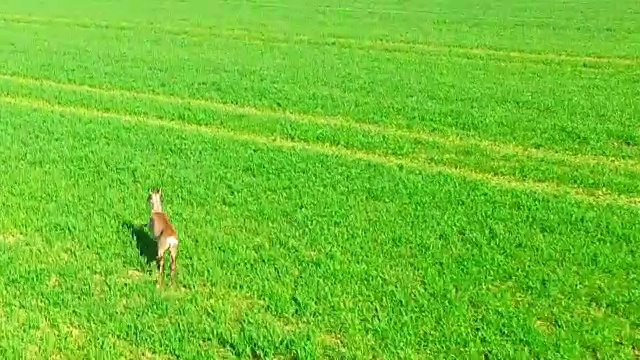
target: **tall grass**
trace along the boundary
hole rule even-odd
[[[640,65],[633,14],[640,9],[631,1],[609,5],[595,2],[543,3],[485,2],[474,8],[466,1],[398,4],[383,0],[370,3],[225,2],[61,1],[54,5],[10,0],[0,4],[0,266],[0,352],[6,358],[426,358],[632,358],[640,355],[638,268],[640,176],[637,87]],[[155,266],[141,232],[148,217],[147,190],[161,185],[165,208],[181,236],[177,286],[155,289]]]

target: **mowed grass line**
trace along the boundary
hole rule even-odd
[[[295,35],[283,36],[275,33],[255,32],[241,29],[225,30],[216,29],[212,27],[188,25],[182,26],[171,26],[151,23],[111,22],[73,19],[57,17],[47,17],[13,14],[0,14],[0,20],[8,23],[45,25],[60,24],[76,27],[94,29],[129,30],[152,32],[161,32],[169,35],[192,36],[207,36],[222,37],[254,42],[291,45],[300,44],[323,46],[336,46],[348,48],[402,53],[429,52],[455,54],[470,56],[495,56],[505,58],[530,60],[535,61],[550,61],[580,63],[606,63],[629,66],[636,66],[640,64],[640,58],[595,56],[583,56],[553,53],[540,53],[517,51],[509,51],[480,47],[449,46],[394,40],[359,40],[346,37],[338,37],[334,36],[318,38],[301,35]]]
[[[155,23],[168,23],[167,19],[180,19],[184,23],[193,23],[233,28],[254,29],[258,20],[262,31],[267,27],[271,33],[286,34],[300,33],[321,37],[326,34],[362,39],[389,38],[393,40],[439,43],[448,46],[458,44],[468,47],[484,46],[506,50],[520,48],[524,51],[566,53],[582,55],[635,57],[636,29],[633,19],[634,4],[633,0],[625,0],[615,5],[601,5],[592,0],[578,2],[574,0],[560,6],[552,0],[524,4],[504,3],[499,6],[488,0],[477,1],[463,0],[429,3],[413,0],[399,4],[386,1],[348,3],[348,9],[352,6],[373,11],[339,11],[346,5],[332,1],[317,1],[301,4],[286,0],[275,6],[263,6],[255,2],[193,0],[169,5],[134,0],[133,3],[115,0],[123,5],[130,5],[126,10],[112,2],[110,6],[102,3],[73,6],[73,0],[65,0],[58,6],[24,5],[15,0],[6,0],[5,11],[12,13],[72,18],[137,22],[147,19]],[[390,8],[403,10],[415,8],[424,10],[411,13],[384,12]],[[629,41],[628,49],[616,48],[616,44]],[[613,21],[616,27],[606,27]]]
[[[460,6],[460,3],[456,4],[451,8],[426,9],[423,7],[410,8],[411,5],[424,5],[417,2],[401,8],[377,7],[381,5],[374,3],[368,3],[368,5],[377,6],[374,8],[363,7],[363,3],[357,3],[352,6],[348,6],[333,5],[324,3],[316,4],[309,4],[287,3],[247,1],[246,4],[250,4],[255,7],[276,8],[291,10],[304,10],[327,11],[338,13],[355,13],[378,14],[389,14],[412,15],[418,14],[454,16],[459,15],[454,9]],[[525,16],[511,15],[503,12],[499,14],[501,19],[525,21],[545,21],[558,20],[552,16],[527,13],[531,16]],[[476,14],[471,16],[465,16],[465,20],[495,20],[498,14],[490,15],[484,15]],[[219,2],[223,3],[234,3],[228,0]],[[469,9],[473,11],[478,11],[478,9]],[[487,13],[482,10],[481,13]]]
[[[43,84],[31,78],[17,86],[13,81],[3,82],[0,77],[0,94],[74,107],[86,108],[109,113],[156,118],[171,122],[176,121],[194,125],[215,126],[234,132],[270,137],[276,137],[296,142],[334,146],[381,156],[389,156],[415,162],[449,167],[485,174],[510,177],[517,180],[568,186],[594,192],[636,196],[640,195],[640,185],[636,180],[640,175],[640,166],[630,166],[629,161],[591,162],[574,162],[561,156],[549,157],[532,156],[528,154],[499,151],[473,141],[462,141],[458,138],[448,139],[438,136],[418,136],[410,130],[401,130],[391,127],[356,123],[348,119],[294,114],[284,111],[280,112],[230,104],[169,97],[168,101],[163,95],[160,102],[155,96],[137,96],[127,91],[120,93],[118,89],[109,89],[105,92],[95,88],[57,86],[49,83]]]
[[[458,45],[430,45],[412,41],[400,42],[401,46],[392,40],[385,39],[369,40],[325,36],[315,37],[296,33],[285,36],[279,33],[262,31],[258,32],[241,28],[232,28],[216,30],[214,26],[208,27],[214,34],[210,36],[197,31],[185,34],[180,31],[187,31],[193,25],[175,26],[124,22],[126,26],[120,27],[121,22],[98,22],[95,26],[80,23],[74,24],[80,20],[61,18],[70,21],[50,22],[13,21],[9,19],[4,23],[15,25],[28,25],[40,28],[56,26],[69,27],[92,31],[126,31],[142,33],[152,33],[158,35],[195,40],[213,37],[219,40],[234,41],[251,45],[270,45],[286,47],[295,46],[318,47],[331,47],[344,50],[357,50],[363,52],[387,52],[400,56],[419,55],[436,61],[443,56],[462,62],[489,62],[503,66],[522,65],[534,65],[545,68],[556,68],[585,73],[595,73],[599,74],[621,72],[630,73],[639,72],[640,68],[626,60],[631,58],[620,58],[623,62],[607,61],[615,57],[588,56],[557,54],[547,57],[545,52],[538,53],[532,52],[496,49]],[[166,32],[162,29],[155,29],[155,26],[167,26]],[[389,49],[376,47],[388,44]],[[411,50],[411,46],[418,46],[416,50]],[[0,23],[4,21],[0,13]],[[372,44],[371,48],[365,44]],[[424,51],[419,50],[424,46]]]
[[[392,156],[386,156],[369,152],[353,150],[337,146],[322,144],[313,144],[288,140],[276,136],[270,137],[247,133],[236,132],[217,127],[191,124],[146,116],[139,116],[102,111],[84,107],[59,105],[54,103],[26,98],[3,96],[0,100],[6,104],[29,107],[78,115],[86,117],[102,117],[135,123],[139,123],[185,131],[204,133],[224,138],[293,149],[297,149],[377,163],[389,166],[402,166],[430,172],[450,174],[473,180],[486,182],[496,185],[520,190],[535,191],[557,195],[568,195],[585,201],[597,203],[609,203],[630,206],[640,206],[640,198],[574,187],[547,182],[526,181],[509,176],[504,176],[477,172],[466,169],[414,161],[408,159]]]
[[[410,139],[427,141],[456,146],[473,145],[501,155],[511,155],[556,160],[577,164],[598,164],[607,166],[640,169],[640,161],[599,155],[576,154],[549,150],[542,148],[530,148],[511,144],[485,140],[459,133],[449,135],[415,129],[404,129],[395,127],[365,123],[342,116],[323,116],[306,114],[289,111],[282,111],[206,100],[121,89],[112,87],[103,88],[80,84],[56,82],[48,79],[31,77],[23,75],[0,73],[0,80],[21,84],[79,91],[84,91],[102,95],[115,95],[133,98],[145,99],[172,104],[201,106],[233,114],[275,116],[283,117],[292,121],[353,128],[373,133]]]
[[[9,210],[2,218],[3,230],[13,225],[26,234],[47,234],[41,242],[20,241],[0,250],[19,272],[3,266],[0,279],[11,289],[11,311],[21,302],[33,320],[15,325],[17,330],[30,326],[43,308],[55,322],[53,329],[70,322],[79,332],[87,328],[84,354],[116,347],[118,353],[146,348],[150,355],[212,359],[217,344],[246,359],[253,350],[267,358],[277,355],[301,358],[381,358],[410,359],[446,356],[467,357],[489,353],[499,358],[521,356],[585,358],[595,348],[601,355],[630,353],[637,344],[633,319],[638,315],[634,250],[639,238],[633,228],[638,209],[587,204],[577,201],[502,189],[449,175],[433,174],[307,152],[294,152],[255,142],[244,142],[140,122],[136,123],[2,105],[1,139],[7,145],[0,150],[2,160],[11,160],[12,170],[0,172],[0,186],[16,197],[0,201]],[[151,279],[152,265],[144,275],[127,273],[139,256],[127,233],[117,227],[121,218],[143,219],[148,210],[143,200],[131,194],[144,194],[146,185],[159,182],[167,188],[167,208],[180,229],[185,231],[181,280],[188,290],[157,292]],[[45,264],[36,256],[23,258],[15,247],[38,256],[50,243],[80,250],[65,263],[45,252]],[[315,342],[315,334],[335,349],[327,356]],[[152,172],[148,165],[157,161],[176,171]],[[247,292],[265,305],[256,306],[242,297]],[[27,341],[19,331],[10,334],[9,341]],[[50,275],[58,275],[58,287],[52,292]],[[230,304],[236,311],[230,314],[219,308]],[[62,354],[72,353],[69,343],[61,346]],[[75,308],[72,322],[63,315]],[[27,182],[17,169],[32,176]],[[41,307],[29,300],[47,301]],[[64,341],[53,333],[52,341]],[[32,221],[42,216],[50,221]]]
[[[426,57],[419,54],[389,54],[337,48],[325,49],[308,46],[258,46],[235,40],[173,37],[162,34],[131,31],[78,30],[62,26],[30,27],[8,24],[0,34],[5,40],[1,72],[23,74],[60,81],[180,96],[279,110],[283,108],[306,114],[344,116],[364,122],[445,134],[472,134],[479,138],[571,153],[600,155],[638,160],[638,135],[632,125],[635,106],[630,91],[638,74],[619,70],[612,74],[582,74],[566,67],[532,66],[526,63],[511,63],[507,66],[489,61],[470,61],[444,55]],[[411,76],[417,72],[425,73],[422,77]],[[56,56],[41,56],[49,52]],[[196,69],[208,69],[204,74]]]

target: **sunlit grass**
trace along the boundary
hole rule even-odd
[[[65,1],[51,5],[9,0],[0,5],[0,258],[0,352],[7,358],[358,358],[598,358],[632,358],[640,353],[640,299],[638,269],[640,175],[637,88],[640,71],[633,41],[622,47],[620,38],[634,38],[634,24],[621,9],[635,10],[632,1],[612,8],[593,1],[580,5],[587,20],[577,27],[576,2],[550,19],[551,4],[510,4],[459,14],[466,1],[436,2],[429,11],[404,11],[386,0],[345,6],[328,1],[323,4],[200,2],[144,3]],[[130,230],[147,223],[147,189],[161,186],[165,208],[181,236],[177,286],[155,289],[154,264]],[[609,32],[596,26],[606,12],[621,25]],[[533,32],[524,43],[512,27],[523,22]],[[174,10],[173,21],[161,17]]]

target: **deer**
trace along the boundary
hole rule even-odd
[[[151,210],[148,226],[151,235],[157,243],[157,253],[156,260],[158,268],[157,287],[160,288],[163,282],[165,253],[169,249],[170,257],[170,281],[173,285],[177,264],[177,259],[179,240],[175,228],[162,208],[161,197],[162,199],[162,193],[161,189],[151,189],[149,193],[148,200]]]

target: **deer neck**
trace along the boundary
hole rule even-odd
[[[163,212],[161,204],[154,204],[151,210],[152,213],[161,213]]]

